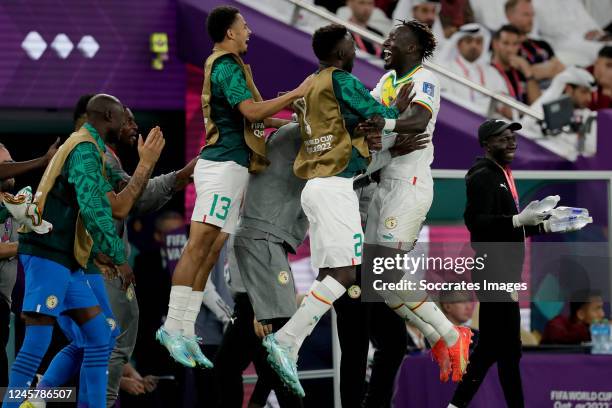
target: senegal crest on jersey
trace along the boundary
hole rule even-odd
[[[386,106],[391,106],[397,96],[397,94],[402,86],[403,85],[411,82],[413,77],[415,73],[419,71],[423,67],[419,65],[410,72],[397,80],[395,71],[386,77],[382,85],[381,94],[381,102]]]

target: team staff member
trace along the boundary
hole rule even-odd
[[[520,211],[518,194],[510,168],[517,148],[517,137],[514,132],[521,129],[521,125],[500,120],[486,120],[478,129],[479,144],[485,149],[485,158],[479,158],[466,175],[467,200],[464,218],[476,256],[487,254],[486,267],[481,271],[472,271],[472,281],[483,287],[483,280],[505,282],[520,282],[524,255],[524,241],[526,236],[549,232],[548,223],[545,212],[538,212],[537,201],[532,202]],[[448,408],[466,408],[478,389],[491,365],[497,363],[500,380],[508,408],[524,408],[524,401],[519,364],[521,356],[520,323],[520,312],[517,293],[479,291],[480,309],[479,322],[480,336],[462,381],[458,386]]]

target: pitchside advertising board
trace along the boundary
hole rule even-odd
[[[176,3],[169,0],[94,1],[68,0],[21,0],[0,2],[0,108],[44,108],[61,109],[72,108],[81,94],[102,92],[115,95],[134,109],[184,109],[185,68],[176,55]],[[164,33],[167,40],[168,56],[159,67],[159,53],[152,52],[151,40],[154,33]]]

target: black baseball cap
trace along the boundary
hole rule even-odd
[[[519,123],[515,122],[507,122],[503,120],[497,119],[490,119],[480,124],[478,131],[478,139],[481,146],[483,146],[484,141],[486,141],[489,137],[497,135],[501,133],[507,129],[514,131],[520,130],[523,126]]]

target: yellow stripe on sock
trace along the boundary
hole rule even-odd
[[[326,299],[320,295],[319,295],[313,291],[309,292],[318,300],[329,305],[332,305],[333,302],[332,302],[327,299]]]

